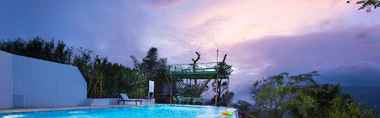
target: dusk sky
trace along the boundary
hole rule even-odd
[[[0,0],[0,40],[13,39],[17,37],[28,38],[37,36],[62,40],[75,47],[83,47],[94,51],[98,54],[108,57],[111,61],[121,63],[129,66],[132,62],[129,56],[133,55],[142,58],[150,47],[157,47],[161,57],[167,57],[170,63],[190,63],[195,51],[201,52],[201,62],[215,61],[217,48],[223,53],[228,53],[227,62],[233,65],[234,71],[232,77],[232,89],[237,93],[238,99],[249,99],[249,88],[254,81],[280,72],[301,73],[316,70],[324,72],[345,68],[354,68],[358,69],[367,68],[380,72],[380,13],[379,9],[368,13],[364,10],[358,12],[356,4],[347,4],[345,0],[111,0]]]

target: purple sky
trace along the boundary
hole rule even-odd
[[[237,92],[238,98],[248,99],[249,87],[255,80],[285,71],[295,73],[309,72],[315,70],[326,71],[344,67],[370,66],[376,68],[380,68],[380,10],[368,13],[364,11],[356,11],[358,6],[346,4],[344,0],[280,0],[235,0],[115,0],[111,1],[97,0],[65,0],[61,1],[43,0],[1,0],[0,5],[0,35],[1,39],[20,37],[28,38],[38,36],[64,41],[76,47],[83,47],[93,50],[99,54],[109,57],[112,61],[130,65],[129,55],[144,56],[149,47],[159,47],[160,55],[169,59],[169,63],[190,63],[195,51],[200,51],[203,57],[201,61],[206,62],[215,60],[216,48],[220,49],[222,53],[229,54],[228,60],[234,67],[232,89]]]

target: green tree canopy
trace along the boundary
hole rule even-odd
[[[250,117],[281,118],[287,117],[304,118],[375,118],[376,114],[374,110],[358,103],[348,94],[342,93],[340,85],[328,84],[319,84],[313,80],[319,74],[316,72],[309,73],[296,75],[290,75],[287,73],[282,73],[254,83],[252,92],[255,103],[253,106],[253,110],[247,111],[246,108],[242,110],[243,113],[248,114],[254,114]],[[240,108],[241,106],[236,107]]]
[[[153,47],[149,49],[145,57],[143,58],[141,62],[133,56],[131,56],[132,61],[133,60],[135,68],[138,72],[142,74],[143,78],[148,79],[146,80],[151,80],[155,81],[155,97],[159,103],[160,101],[160,96],[161,98],[163,93],[164,94],[163,90],[167,87],[170,81],[169,75],[168,74],[168,70],[167,59],[165,58],[159,58],[158,49],[154,47]]]
[[[379,7],[380,7],[380,0],[360,0],[355,3],[361,6],[357,9],[361,10],[366,9],[367,11],[368,12],[369,12],[373,9],[375,9]],[[347,0],[347,3],[351,3],[351,0]]]

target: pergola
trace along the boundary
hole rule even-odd
[[[195,64],[195,67],[194,64],[178,64],[170,65],[169,67],[169,71],[171,76],[176,79],[229,79],[228,76],[224,75],[218,75],[217,62],[212,62],[208,63],[203,63]]]
[[[169,74],[173,81],[182,80],[190,80],[190,86],[192,86],[192,84],[197,84],[196,81],[199,80],[204,80],[209,81],[213,80],[217,83],[215,86],[220,88],[222,86],[221,82],[226,80],[227,84],[227,90],[230,82],[229,77],[230,71],[229,73],[225,73],[220,70],[224,68],[219,67],[223,64],[225,64],[224,59],[223,62],[216,62],[202,63],[198,63],[194,60],[193,59],[194,63],[192,64],[178,64],[170,65],[169,68]],[[173,86],[176,87],[176,84],[172,84],[171,91],[170,89],[171,102],[172,104],[173,90]],[[219,94],[220,97],[221,92],[215,92],[215,96]],[[216,99],[215,103],[219,102]],[[194,83],[192,83],[192,80],[194,80]]]

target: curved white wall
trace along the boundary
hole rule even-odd
[[[8,60],[0,59],[0,64],[5,63],[12,66],[4,67],[0,67],[0,73],[9,73],[11,70],[11,77],[6,77],[13,81],[12,88],[12,96],[8,96],[12,99],[12,107],[21,108],[50,107],[76,106],[85,104],[87,97],[87,86],[85,81],[79,70],[75,67],[70,65],[60,64],[22,56],[13,55],[6,53],[0,51],[0,58],[4,56],[1,55],[7,55]],[[4,96],[2,91],[9,91],[8,89],[0,88],[0,96]],[[10,108],[3,105],[1,105],[2,101],[2,98],[0,98],[0,108]],[[4,75],[0,75],[0,80],[7,80],[5,79],[1,79]],[[0,86],[4,85],[1,81]],[[9,54],[11,58],[9,61]]]
[[[0,108],[9,108],[13,107],[13,89],[12,70],[12,55],[0,51]]]

